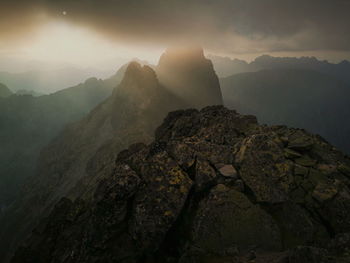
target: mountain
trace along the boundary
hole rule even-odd
[[[21,194],[16,200],[4,213],[0,221],[0,241],[0,258],[7,258],[30,232],[40,218],[47,216],[57,201],[64,196],[75,198],[79,196],[90,199],[97,181],[103,177],[106,172],[100,173],[101,169],[108,167],[113,168],[115,158],[119,152],[135,142],[149,143],[153,138],[154,130],[162,121],[168,112],[178,109],[198,107],[198,100],[185,99],[192,87],[198,91],[203,81],[189,78],[189,74],[174,67],[173,72],[182,80],[181,84],[187,89],[179,88],[186,93],[176,92],[158,79],[158,69],[164,67],[156,66],[157,73],[148,65],[141,66],[139,63],[135,62],[128,65],[125,71],[124,77],[120,84],[109,98],[94,109],[86,117],[64,129],[40,154],[37,172],[24,187]],[[219,94],[220,97],[206,102],[208,103],[221,102],[221,94],[218,90],[219,83],[211,64],[202,56],[203,51],[189,49],[186,53],[190,58],[181,57],[184,61],[178,61],[178,57],[172,57],[173,51],[168,51],[163,57],[167,62],[167,70],[172,71],[169,67],[188,63],[188,69],[194,69],[194,66],[198,66],[196,76],[202,76],[213,83],[212,92],[208,83],[203,87],[209,94]]]
[[[8,87],[1,83],[0,84],[0,98],[3,98],[11,96],[13,94],[9,88],[8,90]]]
[[[210,54],[206,56],[213,62],[214,68],[218,76],[221,78],[227,77],[232,75],[235,74],[247,72],[257,71],[260,69],[257,69],[253,68],[250,64],[243,60],[236,59],[232,59],[228,57],[223,57]]]
[[[35,97],[25,94],[17,94],[8,98],[0,99],[0,195],[0,216],[5,207],[10,204],[18,193],[20,188],[24,181],[35,173],[37,160],[41,149],[63,130],[66,125],[82,118],[99,103],[109,97],[112,92],[113,88],[119,84],[123,77],[125,72],[126,65],[118,70],[114,75],[107,79],[103,80],[98,80],[95,78],[89,78],[85,82],[73,87],[61,90],[52,94]]]
[[[0,82],[6,85],[14,92],[22,90],[29,90],[37,93],[48,94],[56,92],[60,90],[65,87],[69,87],[74,86],[82,82],[88,78],[92,76],[100,75],[101,77],[107,75],[103,73],[95,70],[82,69],[71,67],[67,67],[65,68],[52,70],[42,71],[36,70],[19,73],[4,72],[0,72]]]
[[[157,74],[159,77],[159,81],[173,93],[192,105],[196,108],[201,108],[210,105],[222,105],[222,97],[218,78],[213,68],[212,62],[208,59],[205,58],[203,49],[194,47],[195,48],[173,48],[167,49],[165,53],[161,56],[158,64],[156,68]]]
[[[90,78],[86,82],[74,87],[68,88],[52,94],[38,97],[34,97],[29,95],[14,95],[8,98],[0,99],[0,207],[0,211],[11,202],[18,192],[20,186],[24,180],[35,173],[36,162],[41,148],[48,144],[67,124],[80,119],[84,116],[99,103],[109,96],[112,92],[113,87],[101,80],[94,78]]]
[[[345,60],[337,64],[331,63],[327,61],[321,61],[313,57],[302,57],[298,58],[290,57],[274,57],[267,55],[265,55],[258,57],[253,61],[249,63],[241,60],[226,58],[218,56],[210,55],[209,58],[213,61],[214,67],[219,77],[227,77],[235,74],[247,72],[254,72],[262,70],[273,69],[297,69],[317,71],[326,74],[330,75],[350,84],[350,62]]]
[[[34,230],[31,237],[18,249],[12,263],[39,262],[68,262],[77,263],[102,262],[137,263],[146,262],[215,263],[219,262],[264,263],[268,262],[309,263],[349,262],[350,234],[350,159],[320,137],[299,129],[294,129],[283,126],[260,126],[254,116],[244,116],[220,106],[212,106],[200,110],[182,110],[170,113],[155,133],[155,140],[149,144],[138,143],[114,156],[113,162],[104,162],[110,158],[110,152],[103,153],[99,159],[100,168],[91,170],[94,176],[100,178],[92,185],[88,185],[89,197],[81,195],[76,198],[62,198],[47,218],[43,219]]]
[[[295,127],[302,128],[314,133],[320,134],[333,144],[344,151],[350,154],[350,141],[348,135],[350,132],[350,107],[348,99],[350,95],[350,84],[347,84],[331,76],[314,71],[304,70],[266,70],[257,72],[237,74],[230,77],[221,79],[221,84],[226,106],[232,108],[236,109],[245,114],[255,114],[262,123],[273,124],[283,124]]]

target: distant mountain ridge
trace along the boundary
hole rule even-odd
[[[14,92],[22,90],[27,90],[42,94],[50,94],[58,91],[64,88],[73,86],[77,85],[85,80],[90,77],[97,74],[92,70],[87,69],[69,68],[63,68],[61,69],[42,71],[34,70],[20,73],[0,72],[0,82],[6,85]],[[99,75],[106,75],[102,73],[99,73]]]
[[[273,124],[282,124],[305,129],[314,133],[320,134],[333,144],[344,151],[350,154],[350,142],[349,138],[350,130],[350,106],[349,102],[350,94],[350,85],[333,76],[315,71],[299,69],[273,69],[254,72],[237,74],[220,80],[222,90],[226,106],[232,108],[236,109],[245,114],[255,114],[262,123]]]
[[[234,59],[212,55],[207,56],[212,60],[215,69],[219,77],[227,77],[236,74],[246,72],[255,72],[260,70],[269,69],[299,69],[312,70],[331,75],[337,78],[346,82],[350,83],[350,62],[346,60],[339,63],[331,63],[327,61],[321,61],[314,57],[302,57],[298,58],[294,57],[274,57],[267,55],[265,55],[258,57],[253,61],[249,63],[242,60]]]

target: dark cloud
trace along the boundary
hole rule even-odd
[[[165,45],[180,44],[186,42],[197,42],[210,49],[231,52],[300,51],[329,50],[342,51],[350,51],[350,1],[344,0],[178,0],[73,0],[25,0],[13,1],[1,0],[0,7],[0,40],[19,36],[41,23],[48,17],[65,19],[75,23],[90,27],[101,33],[119,41]],[[63,16],[62,11],[67,11],[67,15]]]

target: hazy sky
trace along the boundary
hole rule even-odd
[[[350,1],[345,0],[175,0],[45,0],[0,0],[0,58],[16,57],[22,59],[33,60],[62,61],[90,66],[93,62],[97,64],[103,61],[129,57],[139,57],[153,61],[166,46],[193,43],[202,45],[208,52],[249,59],[264,53],[279,55],[315,55],[323,59],[335,60],[350,59]]]

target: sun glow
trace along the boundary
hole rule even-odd
[[[136,57],[153,62],[158,58],[161,50],[128,46],[124,44],[120,44],[105,38],[87,29],[68,24],[63,21],[48,23],[27,43],[21,49],[21,54],[28,59],[52,62],[64,62],[88,67],[93,66],[95,67],[116,60],[124,62]]]

